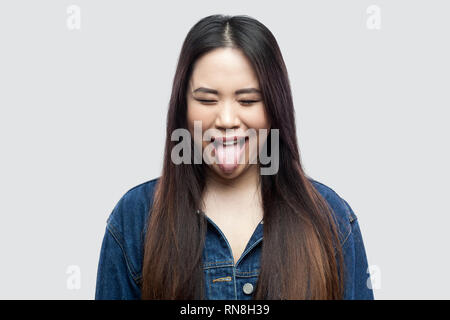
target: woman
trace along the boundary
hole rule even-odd
[[[163,169],[161,177],[143,183],[129,190],[120,200],[109,217],[101,250],[95,299],[373,299],[365,250],[356,216],[348,204],[327,186],[308,177],[303,171],[297,144],[293,102],[286,68],[280,50],[272,33],[261,23],[247,16],[212,15],[200,20],[189,32],[182,47],[174,80],[167,121],[167,134]],[[190,147],[180,151],[174,132],[190,133],[181,140]],[[264,149],[271,156],[270,163],[261,161]],[[208,135],[196,135],[197,131],[213,133]]]

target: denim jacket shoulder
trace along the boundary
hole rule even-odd
[[[346,201],[339,196],[333,189],[320,182],[313,179],[309,178],[310,181],[318,192],[320,193],[334,213],[334,216],[337,222],[340,241],[341,245],[344,245],[349,238],[352,231],[352,224],[357,218],[357,217]]]
[[[308,178],[314,186],[326,200],[333,212],[337,221],[339,235],[344,257],[345,281],[345,285],[344,300],[373,300],[374,298],[367,257],[365,247],[357,217],[353,210],[346,200],[340,197],[333,189],[318,181]]]
[[[102,244],[97,274],[95,299],[140,299],[140,286],[142,278],[143,246],[150,205],[153,201],[154,189],[159,178],[155,178],[134,187],[127,191],[120,199],[115,206],[108,218],[105,233]]]

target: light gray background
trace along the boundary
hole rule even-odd
[[[0,299],[93,299],[99,253],[108,215],[122,195],[133,186],[159,176],[162,166],[166,114],[176,63],[182,42],[188,31],[199,19],[214,13],[246,14],[258,19],[270,29],[278,40],[288,69],[294,95],[301,155],[305,169],[313,177],[331,187],[351,205],[358,217],[370,264],[378,269],[379,289],[374,290],[375,299],[448,299],[450,259],[448,253],[449,236],[448,181],[450,177],[448,137],[450,66],[449,59],[450,3],[446,1],[364,1],[165,1],[35,1],[1,0],[0,5],[0,127],[1,150],[0,167],[1,214],[0,233]],[[66,8],[73,3],[81,8],[81,30],[68,30]],[[376,4],[381,10],[381,30],[368,30],[366,8]],[[80,266],[81,288],[68,290],[66,269],[71,265]]]

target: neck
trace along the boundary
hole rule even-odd
[[[209,175],[207,175],[205,188],[203,196],[204,202],[201,209],[207,213],[211,207],[217,208],[213,211],[220,211],[226,207],[228,212],[234,212],[238,215],[241,210],[245,211],[249,208],[258,208],[262,205],[261,195],[259,169],[259,165],[252,165],[234,179],[224,179],[213,172]]]
[[[259,188],[259,183],[260,179],[259,172],[259,166],[252,164],[238,176],[232,179],[228,179],[221,177],[214,172],[209,172],[206,179],[206,189],[209,191],[213,191],[220,192],[220,195],[225,197],[228,195],[235,197],[237,193],[238,194],[247,194],[250,192],[256,192]]]

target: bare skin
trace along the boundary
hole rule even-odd
[[[225,129],[232,129],[233,135],[245,135],[246,130],[253,128],[259,133],[259,129],[270,129],[270,123],[266,114],[264,103],[259,92],[253,92],[236,94],[237,90],[249,88],[259,89],[259,82],[250,62],[240,50],[231,48],[218,48],[201,57],[195,64],[188,88],[187,97],[187,114],[189,129],[193,136],[194,130],[194,121],[202,120],[202,133],[209,128],[220,130],[222,136],[228,136]],[[244,153],[245,161],[241,163],[231,172],[225,172],[215,163],[208,165],[208,172],[205,191],[202,198],[204,205],[202,209],[209,218],[221,229],[230,245],[235,263],[239,260],[248,242],[256,227],[263,217],[261,198],[261,191],[259,185],[260,173],[258,164],[249,163],[249,159],[255,156],[258,151],[247,144]],[[217,90],[217,94],[199,91],[193,92],[200,87]],[[208,141],[201,142],[203,149],[211,142]],[[209,100],[207,102],[198,100]]]
[[[242,174],[249,177],[242,177],[237,185],[225,185],[211,177],[203,199],[205,206],[204,213],[221,229],[230,245],[233,255],[234,263],[236,264],[243,252],[250,238],[258,224],[263,218],[263,212],[260,198],[261,196],[260,190],[251,179],[255,177],[255,169],[251,168]],[[251,166],[256,169],[256,165]]]

